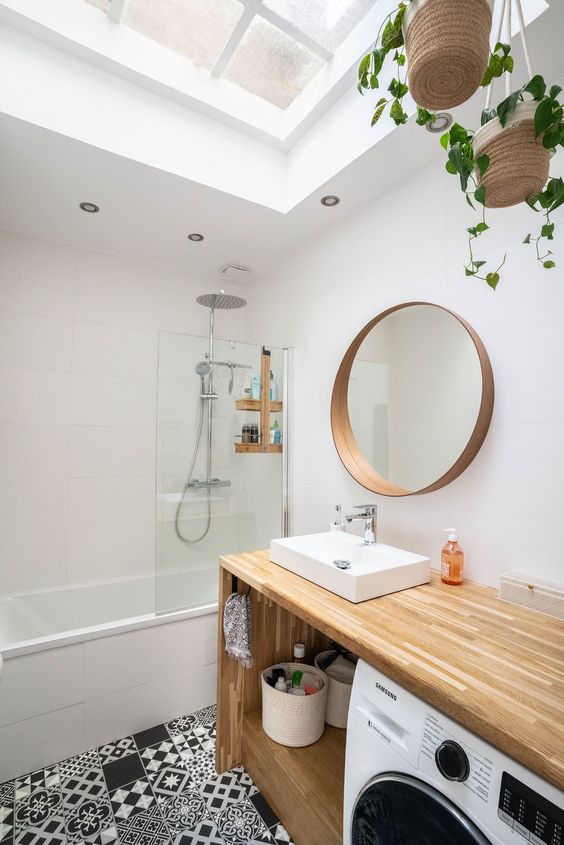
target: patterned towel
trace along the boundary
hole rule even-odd
[[[251,605],[249,596],[236,593],[232,593],[228,598],[224,610],[224,621],[223,619],[226,652],[237,660],[246,668],[250,668],[254,665],[251,650]]]

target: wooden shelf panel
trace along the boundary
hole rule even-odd
[[[244,714],[242,737],[242,763],[298,845],[342,845],[343,837],[342,827],[346,730],[327,726],[321,739],[313,745],[301,748],[291,748],[280,745],[269,738],[263,731],[260,708]]]
[[[235,403],[236,410],[243,411],[248,411],[261,412],[263,404],[261,400],[243,399],[237,399]],[[278,413],[283,411],[283,403],[280,401],[269,401],[269,409],[270,413]]]
[[[264,448],[261,443],[234,443],[236,453],[281,453],[283,448],[282,444],[270,444]]]

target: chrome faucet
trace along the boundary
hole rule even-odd
[[[376,523],[377,521],[377,505],[371,504],[365,504],[367,505],[353,506],[357,509],[361,510],[362,513],[345,516],[347,524],[360,521],[364,521],[364,545],[373,545],[377,543],[376,537],[377,533]]]

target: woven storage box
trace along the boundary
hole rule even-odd
[[[408,65],[408,81],[410,93],[417,104],[433,111],[452,108],[468,100],[479,88],[488,62],[493,0],[413,0],[407,7],[403,26]]]
[[[503,600],[559,619],[564,620],[564,585],[541,579],[515,571],[509,571],[500,576],[499,598]]]
[[[327,705],[325,719],[326,723],[337,728],[347,728],[348,713],[352,689],[352,683],[348,684],[334,679],[327,675],[328,679],[328,688]],[[331,651],[326,651],[317,655],[314,662],[318,669],[318,661],[328,655],[334,653]]]
[[[541,190],[548,180],[550,165],[550,152],[542,146],[542,138],[535,139],[534,116],[538,104],[534,101],[519,103],[503,128],[498,118],[491,120],[476,132],[473,143],[475,157],[486,153],[490,159],[490,164],[483,178],[477,173],[478,185],[484,185],[486,189],[485,203],[487,207],[507,207],[521,203]]]
[[[328,688],[328,677],[317,667],[291,663],[280,663],[263,671],[261,675],[262,699],[262,725],[266,734],[277,743],[291,747],[302,747],[315,743],[322,735],[324,730]],[[265,678],[277,667],[284,668],[287,677],[297,670],[310,673],[320,678],[323,683],[323,688],[313,695],[295,696],[278,691],[267,684]]]

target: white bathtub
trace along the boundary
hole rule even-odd
[[[161,574],[157,584],[152,577],[67,586],[0,597],[0,652],[5,661],[0,676],[0,782],[213,703],[215,699],[215,669],[217,642],[217,567],[191,572]],[[161,607],[175,607],[189,600],[191,607],[161,614],[154,613],[156,592]]]

